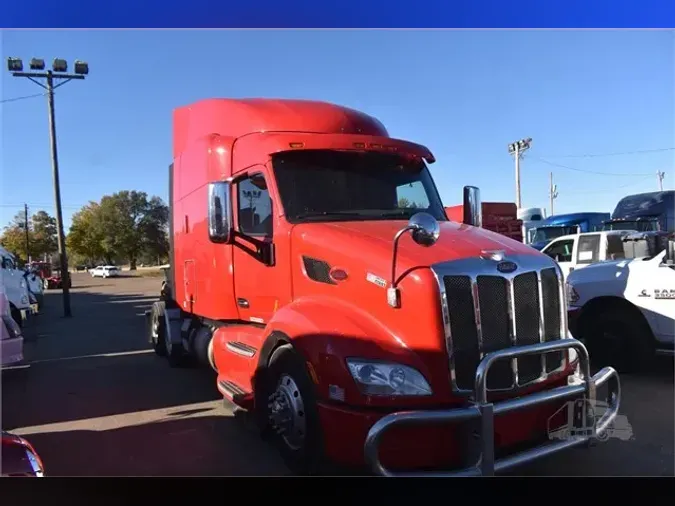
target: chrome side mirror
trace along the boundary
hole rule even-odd
[[[421,212],[413,215],[410,219],[406,227],[398,231],[394,238],[393,245],[391,280],[390,286],[387,290],[387,299],[390,306],[396,308],[400,307],[400,292],[397,286],[396,273],[396,267],[398,244],[401,236],[410,230],[413,239],[416,244],[426,247],[434,245],[437,241],[440,235],[440,226],[437,220],[431,215],[427,213]]]
[[[208,223],[209,237],[212,242],[219,243],[227,243],[230,239],[232,227],[232,212],[230,194],[230,182],[215,182],[208,185]]]
[[[427,247],[434,245],[437,241],[440,235],[440,226],[437,220],[431,215],[427,213],[421,212],[413,215],[410,219],[408,225],[408,229],[410,229],[413,240],[419,245]]]
[[[479,188],[472,186],[465,186],[463,190],[463,223],[477,227],[482,227],[482,206]]]

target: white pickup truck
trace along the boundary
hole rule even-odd
[[[560,266],[565,278],[574,270],[585,267],[598,262],[621,259],[625,257],[622,237],[635,232],[623,230],[607,231],[589,232],[562,236],[554,240],[541,251],[555,260]]]
[[[585,343],[592,359],[625,371],[642,369],[650,364],[654,354],[673,354],[675,339],[675,242],[672,235],[666,240],[660,239],[650,248],[655,254],[643,257],[598,263],[570,273],[566,284],[568,303],[568,317],[570,332]]]

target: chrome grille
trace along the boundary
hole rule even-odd
[[[485,354],[512,346],[527,345],[559,339],[566,336],[562,283],[558,270],[547,257],[536,255],[508,256],[519,268],[511,274],[498,273],[495,261],[482,259],[465,259],[437,265],[432,268],[439,282],[452,380],[456,391],[472,391],[477,365]],[[542,356],[529,356],[507,361],[498,362],[491,368],[487,381],[488,390],[509,390],[536,382],[564,366],[562,351]]]

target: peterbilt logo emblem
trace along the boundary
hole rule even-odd
[[[503,261],[497,264],[497,270],[501,273],[511,273],[515,271],[518,267],[514,262],[508,261]]]

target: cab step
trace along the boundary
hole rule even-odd
[[[220,392],[225,398],[243,409],[248,410],[253,407],[254,397],[252,392],[248,392],[240,386],[229,380],[219,380],[217,383],[217,387]]]

